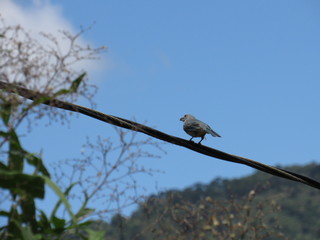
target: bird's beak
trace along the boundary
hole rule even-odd
[[[182,117],[181,116],[180,121],[184,121],[185,119],[186,118]]]

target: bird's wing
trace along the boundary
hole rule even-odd
[[[190,135],[195,136],[200,135],[198,136],[205,134],[203,133],[208,133],[215,137],[221,137],[221,136],[210,128],[210,126],[199,120],[188,120],[184,126],[184,130],[190,134]]]
[[[190,120],[185,123],[187,124],[184,124],[184,128],[190,130],[199,130],[204,128],[200,125],[199,121],[191,120]]]
[[[183,127],[186,132],[190,135],[196,137],[204,135],[206,132],[205,128],[203,128],[203,126],[200,121],[196,120],[189,120],[187,121],[186,121]]]

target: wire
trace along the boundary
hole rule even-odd
[[[181,146],[202,154],[219,159],[227,161],[245,165],[272,175],[298,182],[308,185],[314,188],[320,189],[320,183],[308,177],[286,170],[277,167],[273,167],[250,159],[224,152],[177,137],[170,135],[144,125],[130,120],[106,114],[78,105],[55,99],[51,99],[42,102],[43,104],[59,108],[70,111],[77,112],[102,121],[119,127],[124,128],[143,133],[150,136],[176,145]],[[14,93],[31,100],[36,100],[45,97],[48,99],[48,96],[22,87],[17,85],[0,81],[0,88],[6,91]]]

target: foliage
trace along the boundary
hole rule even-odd
[[[11,119],[13,110],[17,108],[18,101],[13,102],[2,96],[1,101],[0,115],[3,123],[3,129],[0,133],[2,139],[1,143],[2,149],[6,148],[8,149],[1,154],[7,157],[7,163],[0,162],[0,186],[12,206],[7,210],[2,208],[0,215],[7,218],[7,225],[1,227],[0,235],[1,239],[52,239],[52,236],[60,237],[66,230],[75,229],[89,222],[79,223],[78,218],[85,208],[80,209],[77,213],[73,213],[70,205],[67,199],[68,192],[62,192],[58,186],[51,180],[49,172],[44,165],[40,155],[31,153],[24,149],[20,142],[18,135],[12,126]],[[46,185],[53,189],[59,198],[57,205],[49,218],[43,211],[36,209],[36,199],[44,199],[45,195],[45,187]],[[69,220],[59,218],[55,213],[61,201],[69,214]],[[77,90],[74,86],[80,80],[76,79],[71,86],[71,88],[64,91],[64,95]],[[33,168],[33,173],[29,174],[23,172],[26,164]],[[41,212],[37,216],[37,210]],[[41,103],[40,98],[37,104]]]
[[[95,91],[89,83],[85,72],[80,71],[73,67],[80,61],[93,58],[104,49],[104,47],[95,49],[88,46],[83,47],[76,42],[84,30],[75,36],[61,30],[62,37],[67,43],[62,46],[58,36],[42,33],[43,37],[47,40],[46,44],[41,44],[19,26],[6,26],[4,21],[0,18],[0,81],[10,88],[15,84],[20,85],[37,93],[32,95],[33,102],[19,97],[15,94],[15,89],[1,89],[0,94],[0,117],[2,121],[0,125],[0,154],[4,160],[0,160],[0,201],[6,203],[0,207],[0,217],[8,222],[0,228],[0,239],[103,239],[104,231],[92,229],[92,221],[88,220],[88,216],[104,217],[112,212],[120,212],[124,208],[141,200],[141,196],[138,191],[139,187],[133,176],[140,173],[152,174],[152,170],[143,167],[136,161],[141,158],[158,157],[142,149],[153,147],[159,148],[159,144],[148,139],[140,140],[136,138],[136,134],[129,134],[122,130],[116,129],[120,144],[116,145],[114,140],[98,138],[97,143],[92,143],[88,140],[84,146],[83,159],[63,160],[52,166],[53,171],[48,171],[41,156],[28,151],[22,146],[18,132],[18,128],[22,122],[28,121],[30,126],[35,124],[35,120],[47,116],[49,120],[55,120],[60,117],[63,123],[67,118],[66,112],[57,112],[55,108],[42,105],[54,99],[74,101],[81,96],[90,100]],[[49,187],[54,192],[58,199],[52,210],[38,208],[36,199],[46,199],[46,191]],[[74,201],[81,202],[80,206],[75,212]],[[102,207],[96,209],[98,201]]]
[[[178,192],[171,192],[160,197],[152,197],[146,203],[141,204],[140,209],[129,218],[124,218],[118,215],[114,216],[110,224],[104,227],[108,239],[135,239],[139,240],[146,239],[174,239],[178,240],[191,239],[228,239],[232,240],[239,239],[287,239],[280,232],[278,222],[272,215],[278,211],[278,206],[272,202],[263,202],[254,200],[256,194],[253,189],[249,194],[240,200],[236,201],[235,199],[225,200],[216,200],[209,196],[201,199],[195,203],[190,202],[188,199],[182,198]]]
[[[74,70],[71,66],[79,60],[90,58],[97,54],[102,49],[95,49],[79,46],[76,42],[79,35],[74,36],[63,31],[64,38],[69,40],[69,46],[65,52],[60,51],[59,44],[56,38],[47,34],[43,34],[52,44],[46,47],[38,42],[19,26],[6,26],[1,18],[0,35],[0,80],[6,82],[14,82],[42,92],[47,97],[40,96],[31,102],[4,91],[0,91],[0,153],[3,160],[0,161],[0,189],[1,203],[0,216],[7,223],[0,227],[0,239],[59,239],[69,232],[73,232],[84,239],[90,239],[90,236],[98,236],[100,232],[86,232],[78,229],[90,224],[90,221],[82,221],[83,215],[92,210],[86,207],[88,202],[84,202],[81,208],[74,212],[68,199],[70,190],[74,187],[75,183],[71,183],[64,192],[51,178],[51,176],[40,154],[30,152],[22,146],[18,132],[18,127],[32,115],[37,119],[47,114],[50,117],[60,115],[39,106],[44,102],[56,98],[75,99],[80,96],[89,98],[91,96],[85,73],[80,73]],[[59,199],[50,214],[37,207],[37,199],[45,199],[46,188],[51,188]],[[69,215],[62,219],[57,213],[63,207]]]
[[[270,240],[277,239],[299,239],[304,240],[319,239],[320,235],[318,217],[320,213],[319,203],[320,197],[318,190],[260,172],[257,172],[249,176],[238,179],[225,179],[217,178],[209,184],[196,184],[181,191],[169,191],[150,196],[146,201],[141,203],[139,208],[129,217],[115,215],[109,223],[96,222],[95,229],[106,229],[106,235],[108,239],[135,239],[139,240],[150,239],[266,239]],[[316,179],[320,179],[320,165],[312,163],[302,167],[294,166],[286,169],[306,175]]]

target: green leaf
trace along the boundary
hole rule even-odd
[[[41,96],[41,97],[34,99],[32,105],[29,105],[28,107],[30,110],[30,108],[40,104],[44,103],[53,99],[53,97],[47,96]]]
[[[8,221],[9,222],[7,226],[7,230],[8,234],[11,238],[8,239],[19,239],[20,237],[20,232],[18,227],[16,223],[18,222],[19,223],[21,222],[21,219],[19,218],[19,214],[17,210],[17,206],[15,205],[11,205],[11,207],[9,215],[10,215]],[[20,225],[22,225],[21,224],[17,224]]]
[[[77,225],[77,218],[76,220],[75,216],[72,211],[71,206],[65,195],[55,183],[49,178],[45,176],[41,176],[45,181],[48,186],[53,190],[60,199],[61,201],[64,205],[71,218],[73,224],[76,225]]]
[[[89,215],[93,212],[95,211],[95,209],[89,208],[84,208],[80,210],[76,215],[77,219],[80,219],[85,217]]]
[[[85,200],[84,200],[82,205],[80,209],[76,214],[76,217],[78,220],[92,213],[96,209],[86,208],[86,206],[89,200],[89,198],[86,192],[85,194]]]
[[[34,166],[35,166],[36,170],[38,170],[43,174],[46,176],[50,177],[50,175],[48,171],[44,165],[41,158],[37,156],[34,154],[30,153],[26,153],[25,157],[28,163]]]
[[[36,106],[44,103],[53,99],[53,97],[47,96],[43,96],[39,97],[33,100],[33,102],[26,107],[21,111],[21,115],[23,115],[32,108]]]
[[[22,214],[24,222],[30,224],[31,228],[33,232],[36,232],[37,228],[36,214],[36,210],[35,205],[34,198],[28,195],[25,195],[21,197],[20,201],[20,205],[22,210]]]
[[[9,170],[9,169],[6,165],[1,162],[0,163],[0,169],[5,170]]]
[[[9,138],[10,134],[8,132],[0,131],[0,136],[4,138]]]
[[[0,107],[0,115],[2,119],[2,120],[7,127],[8,125],[11,114],[12,104],[9,103],[11,102],[3,102]]]
[[[45,190],[44,179],[40,176],[34,176],[26,174],[21,173],[16,171],[0,169],[0,187],[3,188],[8,189],[16,193],[23,194],[28,194],[33,197],[35,198],[39,198],[43,199],[44,197]]]
[[[50,222],[47,217],[45,213],[41,210],[40,211],[40,218],[38,222],[39,227],[41,228],[41,232],[44,233],[50,233],[52,231]]]
[[[82,73],[84,74],[81,74],[78,78],[73,81],[71,86],[69,90],[71,91],[69,92],[75,92],[77,91],[80,84],[83,80],[84,76],[85,78],[86,73]]]
[[[10,217],[8,216],[10,216],[10,213],[5,211],[0,211],[0,216]]]
[[[88,232],[88,238],[86,239],[91,240],[104,240],[105,238],[105,231],[102,231],[94,230],[87,228],[89,229],[86,229],[87,234]]]
[[[21,115],[25,114],[28,111],[35,106],[53,100],[57,97],[61,95],[63,95],[76,92],[78,89],[78,88],[86,74],[87,73],[83,73],[73,81],[69,89],[62,89],[53,94],[53,96],[39,95],[39,97],[34,99],[32,103],[27,106],[27,107],[23,109]]]
[[[65,230],[65,226],[66,222],[65,219],[58,218],[54,216],[53,216],[51,220],[51,221],[56,229],[59,230]]]
[[[23,168],[23,161],[25,152],[21,146],[17,135],[13,129],[12,129],[8,132],[9,138],[9,164],[8,164],[10,169],[22,172]]]
[[[53,96],[55,99],[58,96],[67,94],[71,93],[75,93],[78,89],[79,86],[86,74],[87,73],[82,73],[84,74],[81,74],[78,78],[73,81],[69,89],[62,89],[56,92]]]
[[[88,220],[88,221],[83,222],[77,225],[78,228],[80,228],[92,225],[94,223],[96,223],[92,220]]]
[[[14,234],[14,239],[27,240],[33,240],[40,239],[40,236],[34,235],[31,230],[30,227],[23,227],[18,221],[14,221],[14,223],[16,227],[17,231]]]
[[[58,209],[62,202],[61,198],[56,204],[52,212],[51,217],[54,216],[55,216],[56,213]],[[74,186],[78,183],[72,183],[65,191],[63,194],[67,197],[69,193],[73,187]]]

